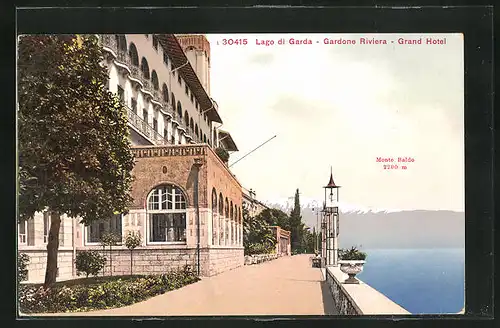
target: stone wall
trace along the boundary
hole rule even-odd
[[[209,257],[210,261],[209,266],[208,276],[216,275],[225,271],[231,270],[244,265],[244,250],[242,246],[237,248],[209,248]]]
[[[335,306],[338,311],[339,315],[359,315],[363,314],[361,310],[355,304],[343,287],[341,282],[329,271],[331,270],[326,270],[326,281],[332,294],[334,300]]]
[[[197,269],[197,251],[196,247],[190,247],[183,245],[174,248],[171,246],[149,246],[136,248],[132,253],[132,274],[160,274],[189,265],[195,270]],[[243,248],[200,248],[200,276],[212,276],[228,270],[236,268],[243,265]],[[100,247],[89,247],[78,249],[79,252],[91,249],[95,250],[104,255],[107,261],[102,275],[129,275],[131,271],[131,253],[126,247],[120,246],[113,247],[111,251],[108,248],[104,250]]]
[[[188,265],[196,269],[196,249],[188,248],[165,249],[148,246],[135,249],[132,253],[132,274],[159,274]],[[106,264],[102,274],[107,275],[129,275],[131,272],[131,251],[124,247],[118,246],[111,249],[107,248],[104,251],[101,246],[94,249],[106,257]],[[203,263],[203,256],[200,251],[200,263]],[[87,249],[80,249],[76,252],[81,252],[87,250]]]
[[[42,248],[37,249],[33,248],[34,249],[26,249],[20,250],[17,252],[26,254],[30,257],[30,261],[28,265],[28,278],[27,282],[36,283],[44,282],[45,277],[47,258],[47,254],[46,249]],[[58,252],[58,274],[57,279],[60,280],[71,279],[73,276],[73,269],[72,265],[73,261],[73,254],[72,249],[65,247],[61,247]]]
[[[335,266],[325,268],[325,278],[331,292],[335,306],[340,315],[407,315],[412,314],[400,306],[372,287],[361,281],[357,284],[345,284],[344,281],[348,278],[347,274],[341,272],[340,268]]]

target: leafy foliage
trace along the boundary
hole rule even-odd
[[[302,254],[305,250],[304,239],[304,235],[305,225],[302,221],[300,202],[299,195],[299,189],[297,189],[295,196],[294,207],[291,212],[290,217],[291,244],[292,252],[295,251]]]
[[[230,156],[227,150],[221,147],[219,147],[215,149],[215,151],[218,157],[225,163],[227,163],[229,159]]]
[[[27,267],[30,261],[30,259],[28,255],[24,253],[20,253],[18,256],[18,281],[24,281],[28,279],[28,271]]]
[[[130,250],[132,250],[141,245],[142,240],[141,237],[140,233],[129,232],[126,236],[125,239],[125,243],[126,247]]]
[[[101,235],[100,242],[102,246],[115,246],[122,241],[120,235],[114,232],[105,232]]]
[[[269,209],[265,209],[259,213],[256,217],[257,220],[264,221],[268,223],[269,225],[274,226],[278,226],[285,230],[290,230],[290,220],[288,215],[284,212],[278,209],[270,208]]]
[[[339,249],[338,251],[338,255],[341,260],[365,260],[367,256],[367,254],[358,250],[357,247],[353,246],[349,249]]]
[[[19,294],[20,308],[23,313],[39,313],[48,312],[52,313],[71,312],[78,312],[119,307],[129,305],[166,292],[195,282],[200,280],[188,266],[160,275],[113,277],[103,277],[79,280],[77,284],[68,281],[49,289],[36,286],[22,286]],[[90,284],[85,283],[90,280]]]
[[[18,47],[18,83],[19,215],[19,220],[25,220],[47,208],[55,214],[51,219],[51,229],[49,233],[46,282],[47,286],[55,282],[59,228],[57,213],[64,213],[71,217],[80,217],[85,224],[101,219],[111,218],[114,213],[126,213],[132,200],[129,192],[132,180],[131,171],[134,164],[129,142],[126,110],[117,97],[105,88],[108,78],[107,70],[102,64],[104,57],[96,36],[55,35],[30,35],[20,37]]]
[[[243,242],[245,255],[262,254],[267,254],[275,251],[276,239],[274,235],[273,230],[267,222],[256,217],[250,216],[247,210],[243,207],[243,219],[244,225]]]
[[[75,263],[77,271],[77,275],[83,273],[87,276],[91,275],[95,276],[103,269],[106,262],[106,258],[97,252],[95,251],[84,251],[77,253]]]
[[[129,191],[132,180],[130,172],[133,167],[133,159],[128,138],[127,117],[125,109],[115,95],[106,90],[105,85],[108,78],[107,70],[102,66],[103,54],[95,36],[76,37],[72,36],[38,35],[21,37],[19,42],[18,79],[19,157],[20,185],[19,206],[21,219],[25,219],[46,208],[73,217],[81,217],[84,224],[100,218],[109,218],[116,212],[125,213],[131,201]]]

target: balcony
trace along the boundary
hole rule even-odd
[[[115,55],[116,55],[118,47],[115,35],[114,35],[105,34],[100,36],[101,46],[105,47],[113,51]]]
[[[142,91],[151,97],[153,96],[152,91],[153,89],[152,84],[148,79],[141,75],[142,82],[143,84]]]
[[[145,121],[131,109],[127,106],[124,106],[127,108],[128,116],[128,120],[131,125],[149,139],[153,144],[158,145],[162,145],[167,144],[167,140],[156,131],[155,132],[154,128]]]

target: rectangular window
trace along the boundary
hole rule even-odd
[[[50,228],[50,212],[46,211],[43,214],[43,235],[44,243],[48,243],[48,240]]]
[[[114,215],[111,219],[107,220],[102,220],[94,222],[86,227],[87,232],[86,237],[87,235],[86,242],[89,243],[100,243],[102,237],[105,232],[112,232],[119,236],[120,241],[122,237],[122,215],[120,214],[118,215]]]
[[[137,102],[135,98],[131,98],[131,106],[134,111],[135,114],[137,110]]]
[[[23,221],[18,224],[18,236],[19,244],[27,245],[27,238],[28,224],[27,220]]]
[[[117,88],[117,93],[120,100],[120,101],[124,102],[125,97],[124,90],[121,86],[118,85]]]
[[[153,127],[155,132],[158,132],[158,122],[156,118],[153,118]]]
[[[145,109],[143,109],[143,119],[147,124],[148,120],[148,111]]]
[[[168,131],[169,130],[165,129],[163,131],[163,136],[166,141],[168,138]]]
[[[150,214],[150,227],[149,231],[150,233],[150,242],[186,242],[186,213],[156,213],[154,214]]]

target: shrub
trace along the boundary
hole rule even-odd
[[[365,260],[367,256],[367,254],[358,250],[355,246],[354,246],[349,249],[339,249],[338,251],[338,255],[341,260]]]
[[[215,149],[215,151],[217,155],[222,161],[222,162],[227,163],[229,159],[229,154],[226,149],[222,148],[223,147],[219,147]]]
[[[140,233],[129,232],[125,238],[125,244],[128,249],[131,250],[135,249],[136,247],[140,246],[141,242],[141,237]]]
[[[30,259],[28,255],[24,253],[22,253],[18,255],[18,281],[24,281],[28,279],[28,271],[27,267],[30,261]]]
[[[72,285],[69,282],[66,286],[56,285],[48,290],[37,286],[20,286],[19,296],[20,308],[23,313],[38,313],[47,312],[51,313],[72,312],[77,312],[118,307],[129,305],[166,292],[195,282],[199,279],[188,266],[160,275],[136,276],[132,278],[122,277],[106,277],[108,281],[94,280],[99,282],[91,285]]]
[[[106,262],[106,258],[97,252],[95,251],[85,251],[77,253],[75,262],[78,276],[82,273],[85,273],[87,278],[91,275],[95,276],[103,269]]]

